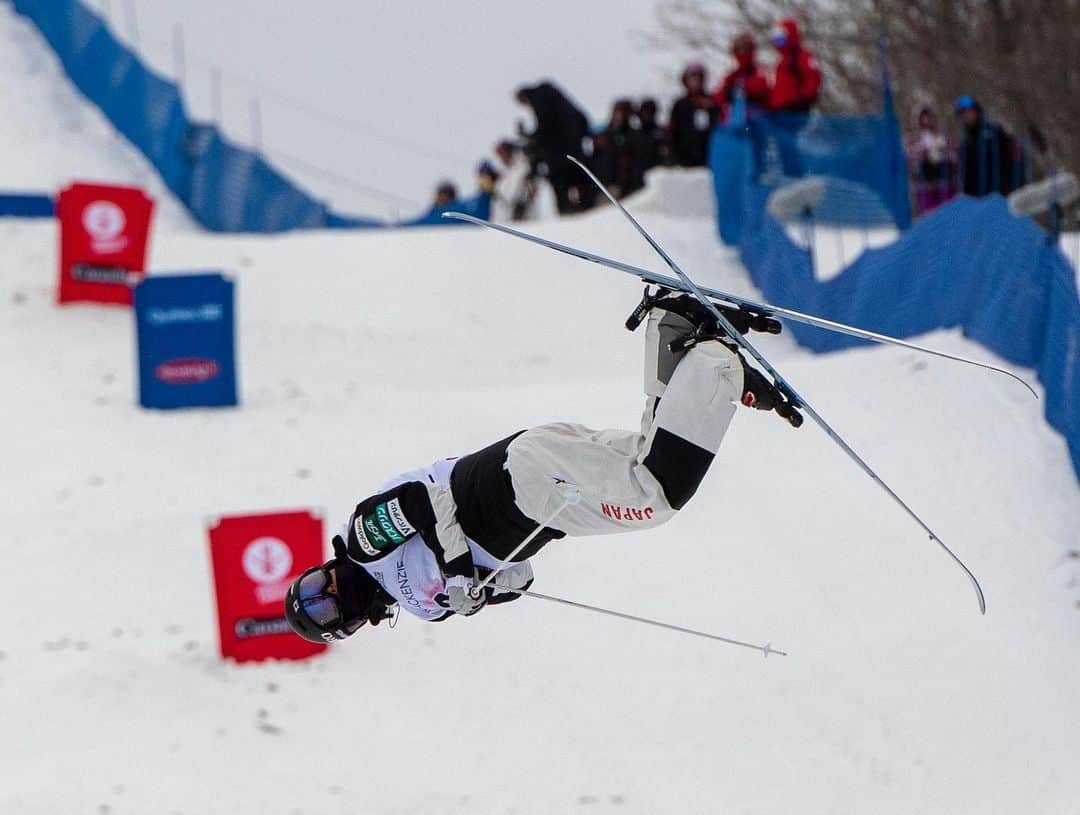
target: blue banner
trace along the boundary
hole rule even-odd
[[[233,406],[237,404],[234,322],[234,283],[216,272],[186,275],[148,276],[134,290],[139,368],[139,399],[142,407],[167,409],[202,406]]]

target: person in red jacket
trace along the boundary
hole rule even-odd
[[[779,54],[769,98],[769,109],[774,112],[787,113],[807,113],[817,102],[822,77],[811,52],[803,48],[800,29],[794,18],[784,18],[770,31],[770,39]]]
[[[738,65],[726,75],[714,94],[714,102],[719,113],[719,121],[727,123],[737,93],[740,89],[746,98],[748,116],[762,112],[769,107],[770,90],[767,77],[756,61],[756,44],[752,34],[744,32],[735,37],[732,43],[732,55]]]

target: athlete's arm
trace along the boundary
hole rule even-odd
[[[417,533],[435,556],[441,570],[446,577],[465,577],[472,581],[475,571],[465,536],[456,518],[456,506],[451,493],[435,484],[410,481],[364,500],[357,506],[350,523],[348,533],[348,551],[350,558],[360,563],[368,563],[380,559]]]

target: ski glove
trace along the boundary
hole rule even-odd
[[[446,578],[445,584],[449,607],[456,614],[464,616],[470,616],[480,610],[486,604],[486,594],[482,591],[479,597],[474,598],[470,592],[479,584],[475,579],[462,576],[456,575]]]

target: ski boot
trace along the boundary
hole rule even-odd
[[[714,340],[722,343],[738,356],[744,370],[744,386],[740,401],[745,406],[767,411],[774,411],[796,429],[802,425],[803,417],[797,409],[793,400],[789,398],[758,370],[748,365],[737,344],[706,307],[692,295],[661,288],[653,295],[647,287],[643,298],[626,322],[626,327],[633,332],[654,307],[680,316],[692,328],[689,332],[670,341],[667,348],[674,354],[682,354],[699,343]],[[772,318],[740,309],[716,305],[718,309],[741,336],[752,330],[779,335],[781,329],[780,323]]]
[[[716,323],[714,315],[692,295],[660,287],[655,294],[646,287],[642,300],[627,319],[625,325],[628,330],[635,331],[652,308],[657,308],[678,314],[700,329],[706,328],[723,334],[722,330]],[[777,335],[781,333],[783,327],[776,319],[742,309],[716,304],[716,307],[740,334],[746,335],[750,330]]]

